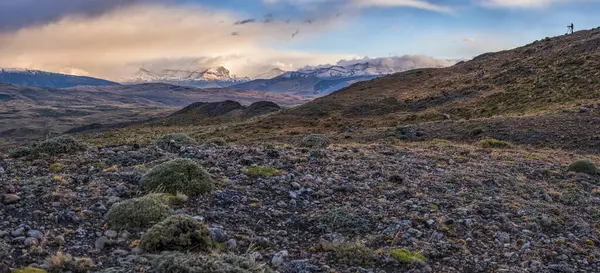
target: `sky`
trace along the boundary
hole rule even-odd
[[[600,0],[305,0],[39,0],[0,0],[0,67],[26,68],[122,80],[132,77],[142,67],[154,70],[169,69],[195,69],[224,66],[238,76],[252,76],[276,67],[286,70],[293,70],[306,66],[364,61],[370,58],[389,59],[398,62],[412,62],[416,67],[447,65],[449,60],[468,59],[483,53],[513,48],[542,38],[565,34],[569,23],[574,23],[576,30],[599,27]]]

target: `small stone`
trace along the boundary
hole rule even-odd
[[[0,238],[7,237],[5,236],[9,235],[9,232],[4,231],[0,231]]]
[[[28,237],[32,237],[38,239],[38,240],[42,240],[43,238],[43,233],[41,231],[37,230],[30,230],[26,233]]]
[[[131,253],[134,255],[139,255],[143,253],[143,250],[138,246],[137,246],[131,250]]]
[[[261,256],[260,252],[256,251],[251,253],[250,254],[249,256],[255,260],[261,260],[262,258],[262,254]]]
[[[30,237],[29,237],[24,240],[23,244],[28,247],[33,246],[35,246],[39,244],[39,242],[36,238]]]
[[[443,114],[443,119],[446,120],[450,120],[451,118],[452,117],[448,114]]]
[[[589,108],[585,107],[580,107],[579,112],[580,113],[585,113],[589,112]]]
[[[62,246],[66,244],[65,238],[61,235],[54,237],[54,243],[58,245],[58,246]]]
[[[124,250],[120,249],[119,249],[112,251],[112,255],[117,256],[126,256],[130,254],[129,251]]]
[[[8,185],[4,187],[5,193],[9,194],[13,194],[16,193],[16,188],[12,185]]]
[[[210,234],[213,240],[213,241],[218,242],[220,243],[225,242],[229,239],[228,238],[224,231],[220,228],[216,227],[212,227],[211,229],[210,227]]]
[[[105,236],[101,236],[103,237],[99,237],[95,242],[94,245],[96,249],[100,250],[104,249],[108,241],[108,238]]]
[[[233,251],[237,249],[237,241],[234,239],[230,239],[225,243],[227,243],[228,249],[231,251]]]
[[[297,189],[301,189],[301,185],[300,184],[296,182],[292,182],[291,185],[293,188]]]
[[[24,227],[20,227],[15,229],[11,232],[11,236],[14,237],[20,237],[25,235],[25,229]]]
[[[3,201],[4,204],[13,204],[19,202],[20,198],[18,195],[12,194],[4,194]]]
[[[255,239],[255,243],[260,247],[266,247],[270,246],[271,243],[270,242],[266,237],[258,237]]]
[[[118,233],[116,231],[112,230],[108,230],[103,234],[107,237],[113,239],[118,237]]]
[[[437,222],[435,221],[436,220],[430,219],[426,221],[426,225],[429,227],[431,227]]]
[[[279,201],[277,204],[277,206],[283,208],[283,207],[287,207],[287,203],[283,201]]]
[[[289,256],[289,255],[288,251],[284,250],[275,254],[272,259],[271,262],[274,267],[278,267],[282,265],[284,263],[284,259]]]
[[[418,230],[413,228],[409,228],[404,235],[407,238],[417,238],[421,237],[423,233],[422,232]]]
[[[501,232],[496,235],[496,236],[499,241],[503,244],[507,244],[510,243],[510,235],[508,233],[504,232]]]

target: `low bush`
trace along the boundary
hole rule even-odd
[[[217,146],[227,146],[227,142],[222,138],[218,137],[216,138],[212,138],[205,141],[204,144],[213,144]]]
[[[69,135],[64,135],[46,140],[38,144],[33,150],[36,154],[44,153],[52,156],[63,154],[73,154],[79,151],[85,150],[86,146],[83,142]]]
[[[276,174],[281,172],[281,171],[270,166],[259,166],[255,167],[248,168],[244,171],[246,175],[254,176],[259,176],[267,178],[271,177]]]
[[[421,252],[417,251],[411,251],[405,248],[401,248],[399,249],[394,249],[390,250],[390,256],[391,256],[401,263],[423,262],[424,262],[424,257]]]
[[[149,192],[164,192],[172,194],[176,194],[181,193],[190,196],[195,196],[213,191],[214,183],[207,171],[195,162],[189,159],[180,158],[163,163],[153,168],[141,178],[140,184],[143,189]]]
[[[210,233],[207,227],[188,215],[173,215],[150,228],[141,238],[139,244],[140,248],[148,252],[155,252],[175,250],[182,251],[194,251],[199,252],[211,250],[213,245]],[[163,271],[167,273],[172,271]]]
[[[341,264],[353,266],[362,266],[371,267],[377,265],[380,261],[381,256],[371,249],[363,245],[362,243],[357,242],[355,243],[344,243],[334,247],[332,252],[331,257],[336,263]]]
[[[194,145],[198,143],[193,139],[187,135],[183,133],[171,133],[173,134],[168,134],[155,141],[155,144],[161,148],[173,152],[178,152],[181,147]]]
[[[258,263],[251,258],[229,254],[196,255],[192,254],[176,252],[165,252],[153,258],[154,267],[157,272],[182,273],[202,273],[207,272],[230,273],[270,273],[274,272],[271,268],[264,264]]]
[[[107,222],[112,228],[116,229],[133,230],[137,231],[146,229],[163,220],[172,214],[172,210],[160,196],[150,195],[142,197],[126,200],[113,204],[106,215]]]
[[[312,148],[320,148],[324,149],[328,147],[330,145],[330,141],[328,136],[321,134],[312,134],[303,138],[299,143],[301,147]]]
[[[24,146],[20,147],[18,147],[11,150],[10,150],[8,155],[13,158],[19,158],[28,156],[32,154],[33,152],[33,151],[30,147]]]
[[[491,138],[490,138],[479,141],[478,144],[479,146],[485,148],[507,148],[512,147],[512,144],[508,142]]]
[[[594,164],[594,163],[589,160],[581,159],[583,160],[578,160],[569,165],[568,170],[569,171],[581,173],[585,173],[590,175],[594,175],[598,173],[597,167]]]

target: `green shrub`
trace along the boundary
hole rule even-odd
[[[33,152],[33,151],[30,147],[24,146],[20,146],[22,147],[18,147],[9,151],[9,156],[13,158],[19,158],[28,156],[32,154]]]
[[[197,255],[177,252],[165,252],[153,258],[153,262],[157,272],[182,273],[202,273],[206,272],[229,273],[272,273],[274,271],[266,265],[258,263],[253,259],[235,255],[224,254]]]
[[[23,267],[16,269],[12,270],[12,272],[10,273],[47,273],[47,271],[42,269],[31,267]]]
[[[569,171],[581,173],[585,173],[590,175],[594,175],[598,173],[598,171],[594,163],[589,160],[581,159],[583,160],[578,160],[569,165],[568,170]]]
[[[206,140],[204,144],[214,144],[218,146],[226,146],[227,144],[227,143],[223,138],[217,137],[218,138],[213,138]]]
[[[150,252],[156,252],[174,250],[185,251],[183,250],[198,251],[209,251],[212,247],[212,240],[208,228],[193,218],[186,215],[173,215],[150,228],[141,238],[139,245],[141,249]]]
[[[75,153],[79,151],[85,150],[86,146],[80,141],[69,135],[64,135],[46,140],[40,143],[33,149],[36,154],[44,153],[49,155],[54,156],[62,154],[71,154]]]
[[[179,151],[180,147],[194,145],[198,143],[193,139],[187,135],[183,133],[173,133],[165,135],[156,141],[155,144],[159,146],[160,148],[174,152]]]
[[[54,163],[49,166],[48,170],[52,172],[59,172],[65,169],[67,167],[63,164],[59,163]]]
[[[345,243],[335,246],[331,254],[332,259],[337,263],[342,264],[353,266],[364,266],[371,267],[377,265],[380,261],[380,256],[376,252],[361,243],[357,242],[355,243]]]
[[[486,139],[479,141],[478,145],[484,148],[507,148],[512,146],[512,144],[508,142],[491,138],[487,138],[489,139]]]
[[[312,134],[305,137],[300,141],[300,145],[301,147],[314,148],[326,148],[330,145],[330,141],[328,137],[326,135],[320,134]]]
[[[390,256],[394,257],[398,262],[402,263],[423,262],[424,262],[424,257],[421,252],[417,251],[411,251],[407,249],[403,248],[399,248],[401,249],[394,249],[390,250]]]
[[[126,200],[113,204],[108,212],[106,216],[109,225],[113,228],[117,229],[134,230],[138,231],[148,228],[157,223],[163,220],[172,214],[172,210],[164,201],[161,197],[154,195],[150,195],[142,197]]]
[[[255,167],[248,168],[244,171],[246,175],[254,176],[261,176],[267,178],[271,177],[276,174],[281,172],[281,171],[270,166],[259,166]]]
[[[152,169],[141,178],[140,186],[146,191],[165,192],[173,194],[181,193],[190,196],[195,196],[210,192],[214,187],[213,180],[205,169],[195,162],[189,159],[184,159],[180,158],[160,164]]]

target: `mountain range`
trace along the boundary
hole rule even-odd
[[[287,93],[304,96],[320,96],[328,94],[349,86],[354,83],[373,79],[382,76],[403,71],[391,66],[366,62],[364,63],[357,63],[344,66],[340,65],[336,65],[312,67],[308,67],[293,71],[286,72],[276,77],[269,79],[258,79],[232,86],[232,88],[243,90],[254,90],[278,93]]]
[[[120,85],[118,83],[96,78],[83,76],[76,76],[42,71],[38,70],[6,68],[0,68],[0,83],[6,83],[27,86],[32,86],[54,88],[66,88],[78,86],[107,86]]]
[[[229,70],[223,67],[218,67],[214,68],[211,68],[199,70],[183,70],[167,69],[156,72],[141,68],[133,78],[127,81],[130,83],[166,83],[184,86],[190,86],[204,88],[213,88],[226,87],[240,83],[250,81],[250,78],[242,77],[231,75]]]

